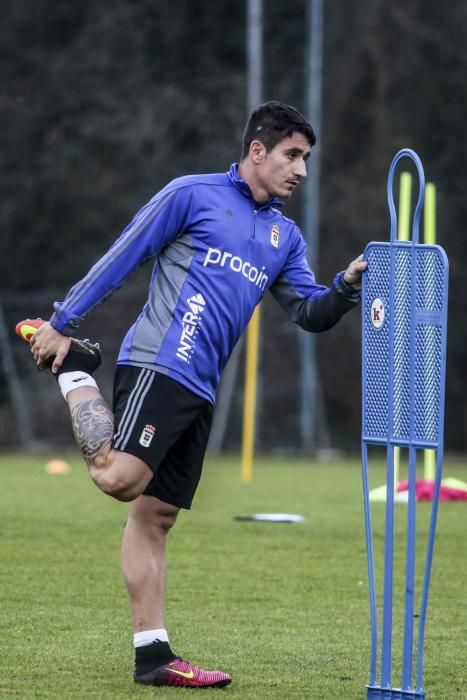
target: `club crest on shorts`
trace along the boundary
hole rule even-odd
[[[151,443],[154,436],[156,430],[155,426],[151,425],[152,424],[147,424],[144,428],[142,432],[138,443],[144,447],[149,447]]]
[[[270,240],[271,244],[272,245],[277,248],[279,247],[279,226],[275,224],[272,227],[271,232],[271,236]]]

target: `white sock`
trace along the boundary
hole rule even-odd
[[[138,647],[150,645],[153,641],[168,642],[168,635],[166,629],[152,629],[154,630],[149,630],[138,632],[134,634],[134,644],[135,648]]]
[[[71,391],[82,386],[90,386],[98,388],[97,383],[91,375],[83,371],[71,371],[69,372],[65,372],[59,375],[58,382],[62,395],[66,399],[68,394]]]

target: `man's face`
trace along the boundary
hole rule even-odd
[[[311,149],[309,141],[304,135],[295,131],[291,136],[281,140],[269,153],[264,148],[264,153],[257,167],[258,184],[268,193],[269,198],[278,197],[284,199],[289,198],[303,177],[307,176],[306,161],[309,157]]]

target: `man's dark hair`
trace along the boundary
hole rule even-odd
[[[309,142],[311,147],[316,143],[316,137],[312,127],[299,111],[293,107],[278,101],[270,101],[261,105],[252,112],[247,123],[243,136],[242,160],[248,155],[250,145],[253,140],[259,140],[269,153],[280,141],[296,132],[303,134]]]

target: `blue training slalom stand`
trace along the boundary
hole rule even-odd
[[[440,246],[419,244],[419,223],[424,200],[425,181],[422,163],[414,150],[404,149],[397,153],[390,167],[387,188],[391,225],[389,242],[372,242],[365,248],[364,259],[368,261],[368,270],[363,274],[362,298],[362,471],[370,601],[371,639],[370,683],[367,687],[367,700],[384,700],[425,698],[423,687],[423,663],[425,626],[443,461],[444,415],[448,282],[448,263],[446,254]],[[408,449],[408,505],[404,628],[400,687],[392,688],[392,630],[394,560],[394,446]],[[436,474],[419,615],[416,683],[413,687],[415,587],[416,501],[416,472],[417,450],[436,449]],[[372,445],[387,446],[387,484],[380,678],[377,682],[378,627],[375,572],[368,472],[368,448]],[[420,187],[412,225],[412,241],[397,241],[397,219],[393,196],[393,182],[396,165],[404,156],[413,160],[418,172]]]

